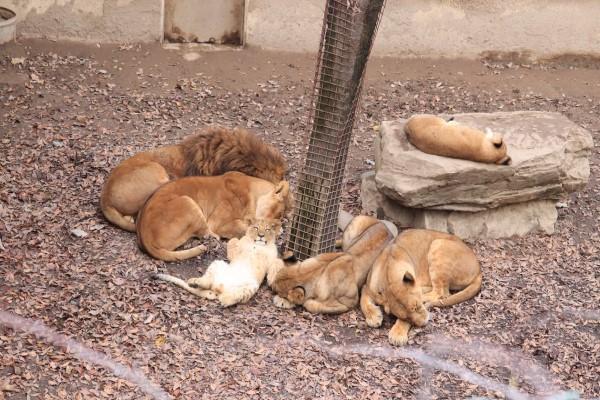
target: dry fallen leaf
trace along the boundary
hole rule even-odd
[[[0,233],[3,248],[0,257],[0,308],[38,320],[127,365],[137,366],[174,396],[187,399],[218,398],[393,398],[398,396],[428,398],[491,398],[494,393],[443,371],[427,370],[409,358],[390,359],[347,353],[332,355],[326,343],[385,346],[393,319],[386,318],[381,329],[368,328],[359,309],[337,316],[313,315],[301,309],[282,310],[272,307],[270,290],[263,287],[249,303],[226,309],[176,288],[147,278],[160,269],[185,278],[199,275],[214,258],[224,258],[224,246],[209,242],[202,258],[176,263],[165,263],[151,259],[137,247],[135,235],[110,225],[98,209],[100,191],[112,167],[136,152],[174,143],[206,124],[247,127],[283,152],[290,165],[290,179],[295,186],[306,150],[315,56],[273,53],[257,50],[202,53],[201,62],[183,62],[182,53],[146,44],[87,46],[57,42],[51,49],[43,42],[25,42],[3,50],[0,60]],[[484,280],[482,293],[466,303],[432,312],[430,324],[411,333],[408,344],[426,352],[436,334],[467,342],[475,338],[511,349],[551,373],[557,387],[579,391],[581,399],[600,397],[597,314],[600,295],[598,272],[600,241],[597,220],[600,210],[600,147],[591,150],[590,184],[564,201],[554,235],[531,234],[523,238],[470,241],[483,266]],[[371,59],[355,124],[342,197],[343,208],[355,214],[361,213],[360,175],[373,169],[375,132],[383,120],[406,118],[415,113],[444,113],[537,110],[561,112],[593,133],[595,143],[600,143],[600,94],[593,82],[600,82],[600,66],[596,60],[573,69],[563,61],[523,66],[492,61],[441,60],[425,61]],[[103,369],[91,366],[38,339],[0,327],[0,375],[7,376],[18,392],[0,392],[5,398],[66,398],[85,399],[108,398],[138,399],[141,392]],[[511,381],[512,365],[483,362],[483,357],[449,356],[449,360],[497,382],[518,385],[518,389],[534,395],[533,378],[519,374]],[[14,63],[21,55],[22,46],[27,46],[27,59]],[[83,241],[72,230],[88,234]]]

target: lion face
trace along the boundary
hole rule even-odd
[[[281,181],[271,192],[258,198],[257,202],[256,215],[257,219],[278,220],[290,214],[293,208],[293,197],[289,189],[289,183],[286,181]]]
[[[303,304],[305,300],[305,289],[301,286],[297,286],[292,289],[288,290],[286,298],[292,303],[299,305]]]
[[[264,246],[269,245],[275,244],[276,239],[280,232],[281,228],[281,223],[278,221],[266,220],[263,219],[255,221],[252,225],[250,225],[245,235],[252,240],[255,244]]]
[[[505,165],[509,165],[511,162],[511,158],[507,154],[507,147],[505,143],[501,134],[497,132],[493,132],[490,128],[486,128],[486,132],[484,140],[482,142],[481,149],[484,154],[489,154],[491,158],[496,160],[495,164]]]
[[[304,303],[306,294],[305,289],[299,280],[298,280],[296,268],[300,263],[295,257],[291,257],[288,259],[284,260],[285,267],[279,271],[272,285],[272,289],[281,297],[285,298],[290,302],[301,306]]]
[[[423,326],[428,322],[429,314],[423,303],[421,288],[416,284],[414,276],[410,271],[405,271],[401,275],[403,279],[389,283],[385,294],[386,300],[384,306],[386,313],[391,313],[397,318],[402,320],[409,321],[416,326]]]

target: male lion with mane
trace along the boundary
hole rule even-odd
[[[238,171],[276,184],[282,180],[287,170],[286,162],[280,152],[274,147],[263,142],[253,134],[243,129],[228,129],[220,127],[209,127],[175,145],[162,147],[139,153],[125,160],[112,170],[103,187],[100,200],[102,212],[109,221],[125,230],[135,231],[135,217],[150,195],[159,187],[172,179],[188,176],[210,176],[221,175],[229,171]]]

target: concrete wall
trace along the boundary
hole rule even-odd
[[[162,24],[163,0],[0,0],[0,5],[13,9],[18,14],[17,37],[29,37],[46,38],[56,40],[71,40],[97,42],[128,42],[161,40],[163,28]]]
[[[577,54],[600,55],[600,0],[388,0],[374,50],[377,55],[407,56],[456,57],[477,58],[487,51],[499,56],[508,55],[543,57],[565,54]],[[0,0],[0,5],[15,9],[20,17],[16,32],[19,37],[39,37],[104,42],[128,42],[161,40],[163,35],[164,11],[164,0]],[[317,50],[323,15],[326,0],[245,0],[245,44],[267,49],[300,52],[313,52]]]
[[[507,53],[537,57],[548,57],[567,53],[600,55],[600,0],[388,0],[374,49],[374,54],[381,55],[406,56],[459,57],[475,58],[487,51],[501,56]],[[246,43],[268,49],[311,52],[317,49],[324,9],[325,0],[247,0]]]

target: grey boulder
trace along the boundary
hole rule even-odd
[[[403,207],[476,212],[513,204],[539,200],[558,200],[567,193],[582,189],[589,179],[590,169],[588,160],[593,146],[591,134],[559,113],[524,111],[512,112],[453,114],[456,121],[483,130],[487,128],[503,133],[512,162],[509,166],[493,165],[432,155],[421,152],[408,142],[403,130],[405,120],[383,121],[376,143],[375,181],[377,190]]]

